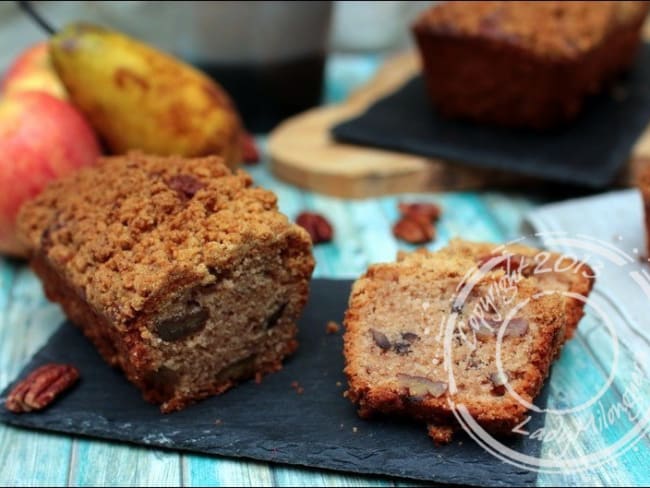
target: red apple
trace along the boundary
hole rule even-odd
[[[46,93],[34,92],[17,92],[0,100],[0,252],[16,256],[24,256],[25,250],[15,238],[15,218],[22,203],[40,192],[49,181],[95,162],[101,151],[96,136],[86,121],[73,106]]]
[[[48,43],[44,41],[32,46],[23,52],[14,62],[6,73],[0,88],[5,96],[13,93],[25,91],[40,91],[48,93],[60,99],[67,99],[67,94],[63,84],[58,77],[51,62]]]

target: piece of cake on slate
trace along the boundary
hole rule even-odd
[[[233,173],[215,157],[188,159],[131,154],[102,160],[98,165],[51,184],[43,193],[23,207],[19,216],[20,235],[30,249],[30,264],[41,279],[48,298],[61,304],[71,321],[78,325],[111,365],[119,366],[149,401],[159,403],[163,412],[181,409],[195,401],[224,391],[240,380],[280,369],[282,359],[296,349],[296,322],[307,299],[309,281],[314,264],[308,234],[279,213],[274,193],[251,186],[251,178],[243,172]]]
[[[346,396],[358,406],[361,417],[384,414],[409,416],[427,424],[431,436],[438,442],[448,442],[458,425],[452,404],[466,406],[470,415],[487,431],[499,434],[508,433],[525,418],[528,408],[539,392],[564,341],[568,323],[573,323],[578,314],[563,293],[573,282],[556,277],[546,282],[535,277],[525,265],[514,267],[516,261],[541,251],[523,246],[508,246],[509,266],[496,245],[455,241],[447,248],[437,252],[418,251],[411,253],[401,253],[396,263],[374,265],[354,284],[345,318],[344,350],[349,388]],[[580,280],[581,286],[590,289],[591,281]],[[497,359],[497,343],[500,343],[500,363]],[[565,259],[554,255],[552,259]]]

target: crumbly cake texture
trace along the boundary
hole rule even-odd
[[[534,281],[537,287],[545,291],[557,291],[564,294],[566,325],[566,332],[565,336],[567,340],[573,337],[575,333],[580,320],[584,314],[584,307],[595,281],[595,272],[587,263],[578,259],[520,244],[501,245],[490,243],[472,242],[455,239],[450,242],[449,246],[441,251],[450,255],[462,255],[474,260],[477,265],[484,265],[491,266],[488,262],[491,258],[505,256],[502,260],[495,261],[496,266],[518,273]]]
[[[160,403],[163,412],[180,409],[196,400],[224,391],[239,380],[279,369],[283,358],[295,350],[296,321],[308,297],[308,283],[314,265],[309,235],[278,212],[275,194],[252,186],[251,178],[244,172],[233,173],[216,157],[190,159],[157,157],[134,153],[125,156],[103,159],[96,167],[85,169],[49,185],[37,198],[23,206],[19,215],[19,234],[30,250],[30,263],[43,282],[47,297],[61,304],[68,317],[79,326],[110,364],[119,366],[150,402]]]
[[[401,254],[396,263],[374,265],[354,284],[345,318],[344,352],[349,386],[347,395],[364,418],[380,414],[407,416],[426,423],[429,435],[438,443],[449,442],[458,426],[450,401],[465,405],[475,420],[490,433],[507,434],[525,418],[527,409],[511,391],[527,402],[533,402],[548,374],[551,362],[558,355],[566,334],[566,300],[554,286],[545,290],[536,279],[498,266],[482,274],[465,299],[458,302],[459,291],[479,269],[472,244],[456,241],[447,249],[436,252],[421,251]],[[501,354],[502,369],[498,367],[496,356],[498,332],[502,331]],[[451,375],[445,368],[445,340],[447,347]],[[496,245],[478,244],[491,252]],[[448,330],[450,315],[456,319]],[[517,246],[517,251],[524,252],[523,246]]]
[[[598,92],[614,77],[632,63],[640,43],[641,28],[648,10],[648,2],[638,1],[570,2],[556,1],[524,2],[478,1],[474,2],[444,2],[425,11],[413,25],[413,32],[420,50],[428,91],[434,103],[443,114],[488,123],[546,129],[568,122],[579,113],[586,96]]]

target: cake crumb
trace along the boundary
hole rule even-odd
[[[357,427],[353,427],[352,429],[353,433],[357,433],[358,432],[358,428]]]
[[[326,327],[326,333],[329,335],[333,334],[337,334],[340,330],[340,325],[336,322],[331,320],[327,322]]]
[[[261,384],[263,376],[263,374],[259,371],[255,373],[255,376],[254,380],[256,384]]]
[[[337,381],[336,384],[337,387],[341,387],[342,385],[343,384],[339,381]]]
[[[295,391],[298,395],[302,395],[304,392],[304,388],[301,386],[300,385],[298,381],[293,381],[291,384],[291,386]]]

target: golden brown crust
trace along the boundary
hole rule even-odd
[[[197,281],[204,283],[215,281],[210,271],[228,267],[233,257],[233,248],[243,253],[255,242],[271,240],[282,233],[304,241],[308,239],[304,230],[291,224],[277,209],[276,195],[266,190],[252,187],[251,177],[243,172],[231,173],[217,157],[188,159],[157,157],[131,153],[125,157],[104,158],[97,167],[82,170],[66,178],[53,183],[35,199],[22,207],[18,221],[21,238],[30,249],[44,251],[54,268],[64,276],[95,309],[107,311],[112,321],[124,326],[139,313],[154,307],[168,289]],[[175,181],[178,177],[190,177],[185,193]]]
[[[468,347],[472,340],[459,340],[455,330],[449,344],[457,390],[452,392],[449,374],[444,368],[442,335],[435,336],[431,329],[442,319],[441,323],[446,325],[448,316],[455,312],[459,314],[457,320],[470,320],[471,312],[490,292],[493,286],[502,286],[508,275],[501,269],[491,271],[477,283],[460,309],[451,308],[458,289],[467,278],[467,272],[476,267],[475,260],[458,252],[454,253],[443,250],[435,253],[419,252],[401,255],[397,263],[372,265],[354,284],[345,318],[344,353],[346,360],[345,372],[349,383],[348,398],[359,407],[359,416],[370,417],[377,413],[409,416],[436,426],[434,438],[447,437],[456,423],[450,401],[465,405],[477,422],[490,432],[507,433],[524,418],[527,408],[513,396],[505,394],[496,374],[494,354],[494,337],[479,339],[474,348]],[[538,286],[533,280],[523,277],[516,284],[516,296],[526,307],[515,314],[528,325],[523,335],[504,338],[502,343],[505,366],[511,386],[525,401],[532,402],[538,393],[564,340],[565,329],[564,300],[557,294],[540,294]],[[509,311],[500,304],[493,311],[504,316]],[[402,344],[400,337],[409,340],[409,345]],[[472,334],[465,328],[465,339]]]
[[[31,255],[31,265],[43,282],[47,297],[61,304],[68,317],[79,326],[109,364],[120,367],[150,402],[161,403],[163,412],[174,411],[205,397],[220,393],[243,379],[280,369],[282,359],[296,349],[296,321],[307,300],[309,279],[314,265],[309,235],[278,212],[274,194],[251,186],[250,177],[244,173],[232,174],[217,158],[181,159],[130,154],[124,157],[107,158],[97,166],[50,185],[39,197],[25,205],[20,214],[20,228]]]
[[[637,1],[541,1],[537,2],[485,1],[461,2],[449,1],[433,7],[423,13],[416,25],[418,29],[428,30],[461,36],[471,36],[491,38],[504,42],[510,42],[539,55],[550,58],[572,58],[590,50],[603,42],[609,34],[621,26],[632,23],[647,12],[647,2]]]

